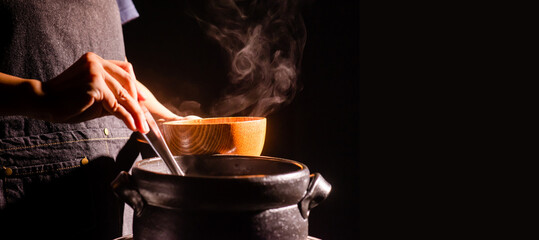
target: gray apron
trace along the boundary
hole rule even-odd
[[[81,123],[71,124],[59,124],[16,116],[0,117],[0,238],[5,239],[49,239],[112,239],[121,235],[123,204],[111,193],[109,184],[119,171],[129,169],[139,154],[137,141],[131,131],[119,120],[112,116],[104,117]],[[125,56],[120,18],[117,3],[113,0],[0,0],[0,72],[22,77],[46,81],[60,74],[86,52],[94,52],[106,59],[124,60]]]

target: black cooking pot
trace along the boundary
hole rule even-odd
[[[119,197],[134,209],[133,232],[134,239],[178,239],[185,240],[198,239],[280,239],[307,240],[309,211],[328,196],[331,187],[319,173],[311,174],[304,164],[290,160],[271,157],[241,156],[235,155],[214,155],[210,156],[179,156],[175,157],[186,174],[185,176],[171,175],[163,161],[158,158],[138,161],[132,170],[132,176],[122,171],[113,182],[112,187]]]

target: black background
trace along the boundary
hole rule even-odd
[[[333,187],[330,196],[312,211],[309,220],[309,235],[327,240],[359,238],[359,25],[359,1],[310,1],[302,10],[307,32],[307,38],[299,80],[303,87],[290,104],[267,116],[268,121],[266,141],[262,155],[287,158],[305,163],[312,172],[320,172]],[[156,96],[163,103],[177,113],[195,113],[205,117],[206,109],[220,96],[227,83],[227,67],[223,50],[203,33],[195,20],[186,15],[184,1],[151,1],[133,0],[141,17],[123,26],[128,60],[134,65],[136,75]],[[195,101],[201,104],[202,112],[189,112],[188,108],[179,106],[184,101]]]

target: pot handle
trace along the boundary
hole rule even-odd
[[[123,201],[133,208],[135,213],[137,217],[140,217],[144,208],[145,204],[144,200],[138,191],[134,183],[131,179],[131,177],[126,171],[121,171],[116,178],[112,181],[111,186],[116,195]]]
[[[324,179],[320,173],[315,173],[310,175],[310,183],[307,189],[306,195],[304,197],[299,203],[299,208],[302,215],[304,219],[307,219],[309,215],[311,209],[317,206],[321,202],[326,199],[329,194],[331,190],[331,185]]]

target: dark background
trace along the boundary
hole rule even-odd
[[[307,32],[307,38],[299,80],[303,87],[292,102],[268,116],[267,135],[263,155],[292,159],[306,164],[312,172],[320,172],[333,187],[330,196],[312,211],[309,220],[309,235],[327,240],[359,238],[359,52],[359,1],[342,1],[338,3],[327,1],[310,1],[302,10]],[[161,102],[178,114],[193,113],[206,117],[205,112],[213,102],[218,99],[227,84],[227,71],[226,60],[223,50],[203,33],[195,20],[186,15],[184,1],[151,1],[133,0],[141,17],[123,26],[127,57],[134,66],[137,78],[151,90]],[[187,105],[180,106],[183,101],[195,101],[201,104],[201,111],[194,111]]]

